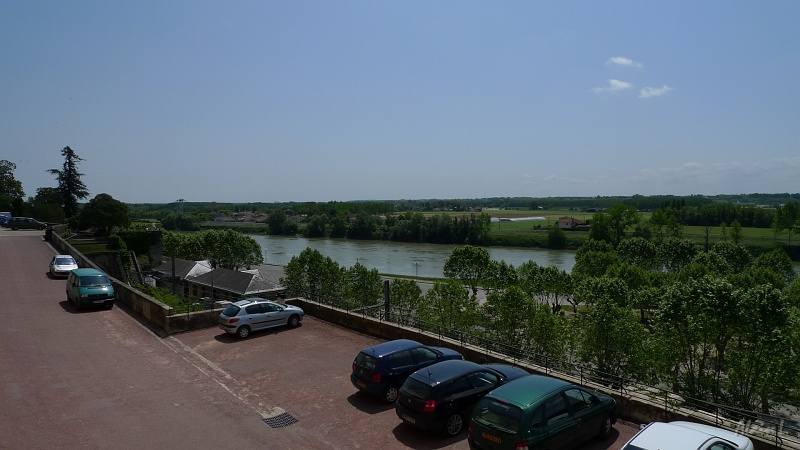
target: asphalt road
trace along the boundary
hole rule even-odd
[[[0,332],[0,448],[167,448],[376,449],[467,449],[466,434],[450,439],[423,433],[400,423],[391,407],[357,393],[348,380],[352,359],[359,350],[381,341],[307,317],[300,328],[261,332],[242,342],[214,327],[160,339],[121,308],[78,312],[66,300],[64,279],[51,279],[45,272],[54,251],[42,238],[43,232],[0,230],[0,297],[4,315]],[[603,442],[594,441],[578,448],[582,450],[618,449],[635,431],[635,426],[618,422],[611,439]]]

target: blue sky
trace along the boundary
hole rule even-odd
[[[79,167],[91,197],[103,192],[127,203],[187,201],[258,202],[450,198],[771,193],[800,191],[800,3],[796,1],[358,1],[68,1],[10,0],[0,2],[0,158],[13,162],[27,196],[57,183],[47,169],[62,168],[61,148],[69,145],[84,160]]]

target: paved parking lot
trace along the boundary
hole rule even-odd
[[[256,333],[244,341],[213,328],[159,338],[121,309],[78,312],[64,298],[64,281],[51,279],[44,274],[53,250],[41,238],[41,232],[0,232],[0,289],[5,319],[0,330],[0,437],[0,448],[194,448],[233,447],[363,449],[467,449],[466,434],[450,439],[424,433],[401,424],[392,407],[357,393],[349,381],[350,365],[357,351],[381,341],[307,316],[301,327]],[[618,423],[610,440],[582,445],[581,450],[618,449],[635,431],[635,426]]]

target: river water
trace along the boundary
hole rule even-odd
[[[376,268],[380,274],[398,275],[433,278],[442,278],[444,264],[456,246],[452,245],[424,244],[338,239],[291,237],[263,235],[249,235],[261,245],[266,264],[287,265],[293,256],[299,256],[302,251],[309,247],[317,250],[324,256],[329,257],[343,267],[351,267],[358,262],[370,269]],[[555,250],[531,248],[487,247],[492,260],[505,262],[517,267],[528,261],[533,261],[542,266],[555,266],[570,273],[575,262],[575,252],[568,250]]]

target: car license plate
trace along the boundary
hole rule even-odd
[[[404,420],[412,424],[415,424],[415,418],[409,416],[405,414],[402,415],[403,420]]]
[[[356,383],[358,387],[364,389],[366,388],[366,384],[364,382],[358,381]]]
[[[484,432],[483,434],[482,432],[482,437],[483,437],[488,440],[497,443],[501,443],[501,438]]]
[[[98,304],[103,303],[106,301],[104,300],[95,300],[93,303]]]

